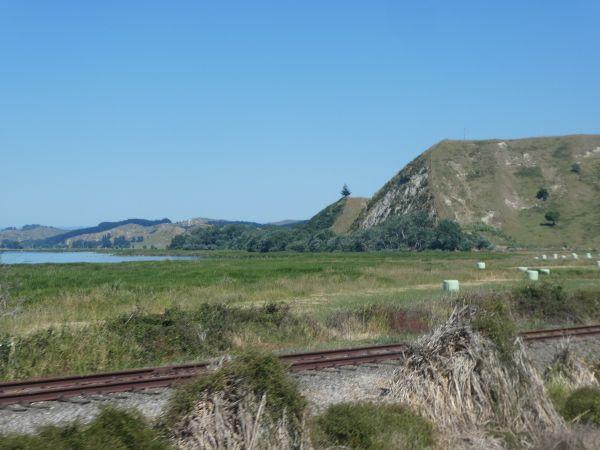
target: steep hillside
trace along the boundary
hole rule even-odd
[[[425,211],[432,217],[453,219],[463,225],[485,232],[496,241],[513,241],[526,246],[600,247],[600,136],[572,136],[506,140],[470,141],[443,141],[432,147],[405,167],[376,194],[354,224],[353,228],[368,228],[384,221],[387,217],[417,210]],[[548,211],[558,211],[561,216],[554,227],[544,217]],[[548,194],[547,199],[536,197],[537,192],[545,189]]]
[[[349,197],[345,199],[344,207],[331,226],[332,231],[338,234],[343,234],[349,232],[352,225],[361,213],[366,207],[369,200],[368,198],[356,197]]]
[[[363,210],[367,206],[368,199],[356,197],[342,198],[323,209],[309,220],[305,226],[308,230],[316,231],[330,229],[336,233],[342,234],[347,232]]]

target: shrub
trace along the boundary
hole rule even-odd
[[[515,350],[516,326],[511,314],[509,303],[499,298],[492,297],[481,299],[476,303],[477,309],[472,324],[473,329],[488,337],[495,344],[501,358],[505,362],[511,361]]]
[[[530,284],[514,290],[511,296],[515,311],[524,317],[544,320],[567,321],[580,323],[590,319],[594,320],[600,318],[600,301],[597,291],[579,291],[567,295],[562,286],[548,282],[538,284]]]
[[[219,392],[223,392],[228,400],[238,401],[243,394],[252,394],[259,398],[266,394],[270,417],[276,420],[282,418],[284,413],[299,424],[305,407],[305,401],[298,391],[295,383],[287,376],[286,368],[276,357],[255,351],[248,351],[225,364],[217,371],[200,377],[179,387],[174,393],[163,419],[163,426],[169,428],[175,426],[180,419],[190,412],[203,394],[213,394]]]
[[[549,211],[545,214],[544,218],[548,221],[549,221],[552,226],[554,226],[559,219],[560,217],[560,213],[557,211]]]
[[[541,319],[554,319],[558,318],[567,319],[569,315],[570,309],[566,301],[566,294],[562,286],[545,282],[540,284],[529,284],[517,289],[513,291],[512,297],[513,303],[517,312],[524,316]]]
[[[320,416],[316,419],[314,436],[314,440],[325,448],[333,445],[356,449],[423,449],[433,445],[433,427],[428,421],[399,405],[378,405],[370,403],[360,403],[356,404],[346,403],[331,406]]]
[[[564,417],[565,413],[564,411],[566,402],[569,397],[570,391],[567,385],[563,383],[557,381],[553,381],[546,385],[546,390],[547,394],[553,405],[555,409],[560,415]]]
[[[543,188],[539,189],[536,195],[536,198],[545,201],[548,199],[549,195],[549,193],[547,189],[546,188]]]
[[[596,387],[581,387],[583,388],[576,389],[567,399],[564,405],[564,414],[567,419],[572,420],[577,418],[583,422],[600,425],[600,388]]]
[[[134,449],[165,449],[170,447],[157,431],[150,427],[138,413],[125,411],[112,408],[105,408],[88,426],[77,423],[61,427],[45,427],[37,435],[14,435],[0,436],[0,450],[66,450],[77,449],[96,450],[113,449],[117,450]]]

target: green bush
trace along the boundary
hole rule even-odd
[[[585,423],[590,423],[600,425],[600,388],[596,387],[581,387],[583,388],[576,389],[567,399],[564,405],[564,415],[567,419],[572,420],[577,418]]]
[[[330,406],[322,415],[317,418],[315,423],[314,438],[317,444],[324,447],[339,446],[355,449],[374,449],[383,450],[400,448],[410,450],[423,449],[434,445],[432,425],[426,420],[401,406],[395,405],[378,405],[370,403],[362,403],[354,404],[346,403]]]
[[[515,289],[512,296],[513,303],[517,312],[524,316],[541,319],[555,319],[557,318],[568,319],[571,314],[571,309],[567,303],[567,296],[562,286],[545,282],[537,284],[531,284]]]
[[[565,415],[564,412],[565,404],[570,394],[570,390],[566,384],[559,381],[554,381],[546,385],[546,390],[547,394],[553,405],[556,411],[563,416]]]
[[[528,318],[555,321],[583,322],[589,319],[594,320],[600,318],[600,301],[597,291],[579,291],[569,294],[560,285],[547,282],[536,284],[529,284],[512,291],[512,301],[516,313]]]
[[[77,423],[61,427],[45,427],[36,435],[12,435],[0,436],[0,450],[71,450],[75,449],[98,450],[109,449],[113,450],[138,449],[143,450],[147,449],[156,450],[170,448],[168,442],[162,438],[158,431],[150,427],[138,413],[124,411],[111,408],[106,408],[88,425]]]
[[[198,400],[205,393],[224,392],[226,397],[237,402],[246,393],[251,393],[259,397],[266,394],[268,411],[272,418],[279,419],[285,412],[296,425],[300,423],[305,406],[305,401],[300,394],[294,381],[289,378],[286,368],[275,356],[265,354],[255,351],[249,351],[238,356],[215,372],[201,376],[194,380],[179,387],[174,393],[163,419],[163,427],[172,428],[180,419],[191,411]]]
[[[480,299],[474,302],[477,306],[477,310],[472,322],[473,329],[478,331],[494,342],[503,360],[508,361],[512,360],[512,356],[515,348],[515,341],[517,333],[516,325],[512,317],[509,304],[500,298],[492,297]]]

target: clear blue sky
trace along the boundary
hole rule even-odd
[[[308,217],[335,199],[346,181],[355,195],[370,196],[406,163],[441,138],[462,138],[464,127],[468,139],[600,132],[600,1],[561,1],[282,1],[32,1],[4,0],[0,8],[0,226],[29,224],[84,225],[133,217],[183,219],[197,216],[263,221]]]

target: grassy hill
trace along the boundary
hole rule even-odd
[[[512,140],[456,141],[445,140],[433,146],[409,164],[379,190],[353,225],[354,228],[368,228],[384,221],[388,217],[417,210],[425,211],[433,217],[453,219],[468,228],[475,228],[497,243],[510,243],[533,247],[576,247],[589,248],[600,247],[600,135],[576,135]],[[555,226],[549,226],[543,215],[549,211],[559,211],[560,218]],[[540,188],[549,192],[546,201],[535,197]]]
[[[130,241],[133,248],[166,248],[174,237],[185,232],[186,228],[175,223],[164,223],[148,226],[130,223],[113,228],[108,231],[93,233],[80,234],[64,241],[67,246],[71,246],[73,242],[78,240],[91,241],[99,241],[104,235],[109,234],[112,239],[123,237]]]
[[[349,231],[354,222],[368,203],[368,199],[357,197],[342,198],[326,207],[310,219],[305,226],[310,230],[315,231],[329,229],[338,234],[343,234]]]
[[[49,238],[66,232],[66,230],[50,226],[38,225],[26,225],[21,228],[12,227],[0,230],[0,241],[7,240],[21,242],[25,242]]]
[[[356,197],[349,197],[345,199],[344,206],[340,214],[335,219],[331,227],[332,231],[338,234],[343,234],[349,232],[352,225],[361,213],[366,207],[369,200],[368,198]]]

